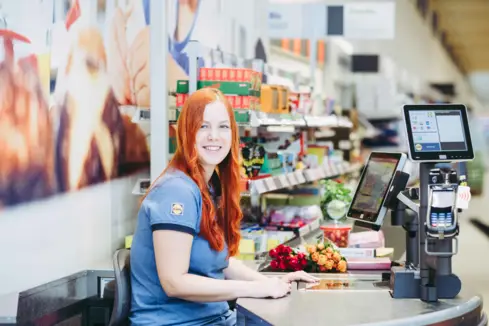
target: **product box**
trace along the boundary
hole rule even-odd
[[[199,80],[204,81],[218,81],[241,82],[250,83],[253,90],[259,91],[261,87],[262,74],[258,72],[251,69],[235,68],[200,68],[199,73]]]
[[[343,257],[344,256],[346,259],[351,258],[372,258],[376,257],[376,249],[366,248],[339,248],[339,251]]]
[[[279,93],[277,87],[273,85],[263,85],[261,88],[261,95],[260,99],[261,107],[261,111],[265,112],[266,113],[278,113],[279,111],[279,107],[280,103],[279,98]]]
[[[250,119],[250,114],[249,110],[245,110],[235,109],[234,111],[235,121],[238,123],[249,123]]]
[[[251,88],[252,84],[248,82],[217,81],[206,81],[201,80],[197,82],[197,89],[208,87],[218,88],[223,94],[228,95],[233,95],[252,96],[259,97],[261,92]],[[177,80],[177,86],[176,93],[183,94],[187,94],[189,91],[189,80]]]
[[[283,114],[285,114],[290,113],[289,98],[289,88],[281,85],[276,85],[279,97],[279,102],[278,113]]]
[[[176,107],[178,108],[182,107],[188,98],[188,94],[176,94]]]

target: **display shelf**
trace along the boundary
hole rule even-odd
[[[339,117],[334,115],[326,116],[319,116],[305,115],[304,119],[308,127],[337,127],[352,128],[353,126],[351,120],[345,117]]]
[[[266,113],[261,111],[246,109],[234,109],[234,115],[238,126],[255,128],[258,127],[277,126],[294,127],[342,127],[351,128],[352,124],[349,118],[332,116],[323,117],[315,116],[304,116],[300,114],[280,114]],[[170,123],[176,123],[177,118],[176,109],[172,107],[169,111],[169,117]]]
[[[287,245],[293,244],[295,246],[302,242],[301,239],[310,238],[312,237],[315,238],[322,235],[322,232],[320,232],[320,227],[322,219],[318,218],[313,221],[303,226],[296,231],[282,230],[264,230],[264,238],[268,240],[269,239],[281,239],[275,243],[275,247],[282,244]],[[268,266],[269,263],[268,250],[264,245],[267,243],[265,242],[253,253],[249,253],[254,255],[254,261],[258,263],[259,261],[263,261],[263,266]],[[244,237],[243,239],[249,240],[253,240],[252,239]],[[279,233],[282,236],[278,236]]]
[[[251,111],[251,116],[252,122],[256,120],[257,126],[306,126],[306,122],[303,116],[298,114],[297,115],[291,114],[275,114],[267,113],[259,111]]]
[[[328,178],[333,178],[341,175],[358,171],[362,166],[359,164],[351,164],[347,162],[340,162],[338,163],[326,163],[319,167],[297,171],[291,173],[254,180],[249,180],[249,188],[251,193],[260,195],[266,193],[287,188],[293,186]]]

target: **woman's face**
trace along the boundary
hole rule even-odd
[[[226,107],[223,102],[218,100],[207,105],[204,112],[202,125],[196,136],[196,143],[197,151],[200,163],[206,168],[214,169],[219,163],[221,163],[228,154],[230,150],[232,141],[232,134],[229,116]]]

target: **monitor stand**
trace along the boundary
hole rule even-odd
[[[406,262],[405,266],[395,266],[391,268],[390,280],[392,297],[401,299],[416,298],[425,301],[436,301],[436,299],[451,299],[457,296],[461,288],[461,280],[453,273],[431,277],[434,281],[434,287],[430,284],[424,284],[428,276],[424,275],[426,271],[424,262],[420,267],[420,258],[423,258],[423,263],[427,258],[424,252],[424,247],[425,237],[419,237],[420,233],[424,236],[424,227],[426,220],[427,194],[425,190],[421,192],[415,189],[401,191],[396,197],[391,200],[391,222],[393,226],[402,226],[406,232]],[[428,188],[429,173],[435,164],[420,163],[420,179],[421,183],[420,187]],[[414,208],[414,212],[406,213],[406,208],[413,208],[411,204],[418,199],[420,200],[419,212]],[[426,291],[421,290],[425,288],[431,288],[437,292],[431,294]],[[419,216],[426,216],[420,220]]]

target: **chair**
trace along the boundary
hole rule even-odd
[[[131,305],[131,285],[130,280],[131,276],[130,269],[130,250],[126,249],[118,249],[113,256],[113,264],[115,276],[114,304],[109,324],[109,326],[124,326],[129,325],[129,317]]]

